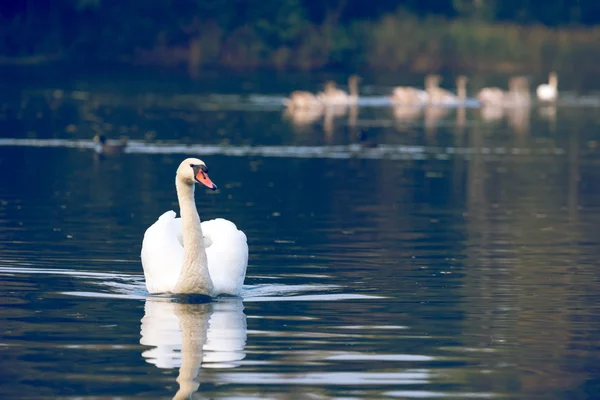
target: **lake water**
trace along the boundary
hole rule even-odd
[[[317,82],[282,76],[225,77],[213,74],[194,82],[165,75],[61,77],[29,76],[20,70],[0,85],[0,399],[140,399],[178,398],[217,399],[444,399],[485,398],[536,399],[591,399],[600,397],[600,237],[600,123],[597,96],[566,91],[557,106],[514,110],[481,110],[474,101],[461,108],[417,110],[391,108],[382,96],[390,87],[366,83],[359,108],[325,115],[285,115],[280,100],[299,82],[314,90]],[[247,234],[250,257],[243,298],[224,298],[204,304],[147,296],[139,255],[144,231],[164,210],[178,210],[174,188],[174,171],[184,157],[197,156],[208,164],[219,191],[197,190],[196,199],[201,218],[226,217]],[[129,137],[129,146],[121,153],[97,155],[92,136]]]

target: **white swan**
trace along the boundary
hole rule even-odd
[[[513,77],[509,79],[509,90],[505,91],[496,87],[488,87],[484,88],[478,93],[477,98],[481,103],[483,107],[517,107],[522,106],[527,107],[530,103],[530,97],[528,80],[523,77]]]
[[[231,222],[221,218],[201,223],[194,200],[194,183],[201,183],[213,190],[217,188],[208,176],[206,164],[199,159],[189,158],[181,163],[177,170],[176,179],[176,188],[180,208],[181,218],[175,218],[175,211],[167,211],[152,225],[146,230],[142,245],[141,257],[147,288],[150,293],[199,294],[210,296],[225,294],[239,296],[242,288],[248,261],[248,249],[246,235]]]
[[[300,127],[309,125],[317,121],[323,114],[324,109],[320,108],[308,108],[304,109],[300,108],[287,108],[283,114],[284,117],[289,119],[293,125]]]
[[[428,95],[426,91],[412,87],[406,86],[398,86],[393,89],[392,94],[389,98],[393,105],[420,105],[425,104],[428,100]]]
[[[537,87],[536,93],[539,100],[544,101],[552,101],[556,100],[558,92],[557,88],[558,82],[558,78],[556,72],[551,72],[549,75],[549,82],[546,84],[542,84]]]
[[[355,104],[358,102],[358,83],[361,77],[353,74],[348,78],[349,94],[343,90],[339,89],[333,81],[329,81],[325,83],[324,91],[317,93],[317,98],[327,106],[333,106]]]
[[[450,91],[443,89],[438,86],[441,81],[441,76],[437,75],[430,75],[426,77],[425,84],[425,89],[427,93],[428,104],[440,105],[447,104],[454,104],[459,101],[458,97]],[[466,86],[466,81],[464,83]]]
[[[486,87],[481,89],[476,98],[485,106],[493,105],[497,106],[501,106],[504,102],[506,94],[503,90],[497,87]]]
[[[505,105],[513,107],[529,107],[531,103],[531,96],[530,91],[529,82],[527,78],[522,76],[516,76],[509,79],[509,91],[505,100]]]
[[[290,94],[289,98],[283,100],[285,106],[290,110],[316,110],[321,109],[324,105],[322,101],[318,97],[312,93],[307,91],[295,91]]]

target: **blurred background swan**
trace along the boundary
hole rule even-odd
[[[558,82],[557,72],[550,72],[549,79],[548,83],[542,84],[537,87],[536,92],[537,96],[540,101],[547,102],[553,101],[557,99],[558,92],[557,88]]]
[[[509,90],[505,91],[497,87],[487,87],[480,90],[476,98],[481,102],[483,107],[504,107],[529,106],[531,101],[531,96],[529,90],[529,83],[527,78],[518,76],[510,78],[508,84]]]
[[[310,92],[306,91],[295,91],[290,94],[289,98],[283,100],[285,106],[290,110],[298,110],[302,111],[311,110],[317,110],[321,109],[324,105],[317,96]]]
[[[531,104],[531,96],[528,78],[521,76],[517,76],[509,79],[509,92],[505,101],[508,106],[517,107],[529,107]]]
[[[427,103],[428,99],[428,95],[426,91],[418,88],[406,86],[398,86],[392,89],[392,93],[390,99],[393,105],[412,105],[410,106],[421,105]]]
[[[180,387],[173,399],[187,399],[199,388],[201,381],[201,370],[205,368],[236,368],[245,357],[245,347],[247,335],[246,319],[241,298],[221,298],[215,302],[199,304],[179,303],[169,298],[147,297],[145,305],[145,314],[141,321],[141,333],[140,344],[153,347],[141,353],[147,362],[166,369],[179,368],[177,381]]]
[[[299,127],[305,127],[314,123],[322,117],[324,111],[324,107],[316,108],[296,108],[288,107],[285,111],[283,115],[285,118],[290,120],[294,126]]]
[[[348,79],[349,94],[343,90],[336,87],[335,82],[331,81],[326,82],[323,91],[317,94],[317,98],[326,105],[343,105],[356,104],[358,101],[358,83],[361,77],[353,74]]]
[[[477,98],[483,106],[500,106],[503,104],[505,93],[505,91],[498,87],[484,87],[477,93]]]
[[[527,77],[517,76],[509,79],[508,85],[510,90],[506,91],[496,87],[484,88],[480,91],[477,97],[481,103],[480,114],[484,121],[488,122],[501,121],[506,115],[509,124],[515,132],[523,133],[529,129],[531,98],[531,94]]]
[[[468,81],[468,77],[461,75],[456,78],[457,95],[445,89],[440,88],[439,85],[442,79],[440,75],[427,75],[425,82],[425,88],[427,95],[427,99],[428,103],[433,105],[456,104],[464,103],[466,99],[466,86]]]

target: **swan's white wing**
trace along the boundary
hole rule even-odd
[[[209,269],[215,292],[216,295],[221,294],[228,294],[236,296],[240,295],[245,277],[248,260],[248,249],[246,236],[242,231],[238,230],[233,222],[219,218],[213,220],[202,222],[202,230],[205,237],[205,243]]]
[[[167,211],[157,221],[146,230],[142,245],[141,257],[147,288],[150,293],[163,293],[171,291],[175,286],[178,280],[183,262],[183,249],[181,237],[181,223],[179,218],[175,218],[175,211]]]
[[[538,86],[537,90],[536,90],[538,98],[545,101],[549,100],[553,100],[556,96],[557,92],[556,88],[553,87],[547,84],[543,84],[539,86]]]

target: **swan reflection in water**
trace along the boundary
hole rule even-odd
[[[141,321],[141,345],[154,347],[141,353],[146,361],[160,368],[170,369],[179,367],[179,374],[177,380],[179,388],[173,399],[187,399],[199,388],[201,381],[201,368],[236,368],[245,357],[246,329],[246,319],[241,298],[221,298],[214,302],[199,304],[189,304],[179,303],[170,298],[148,297],[145,304],[145,314]]]

